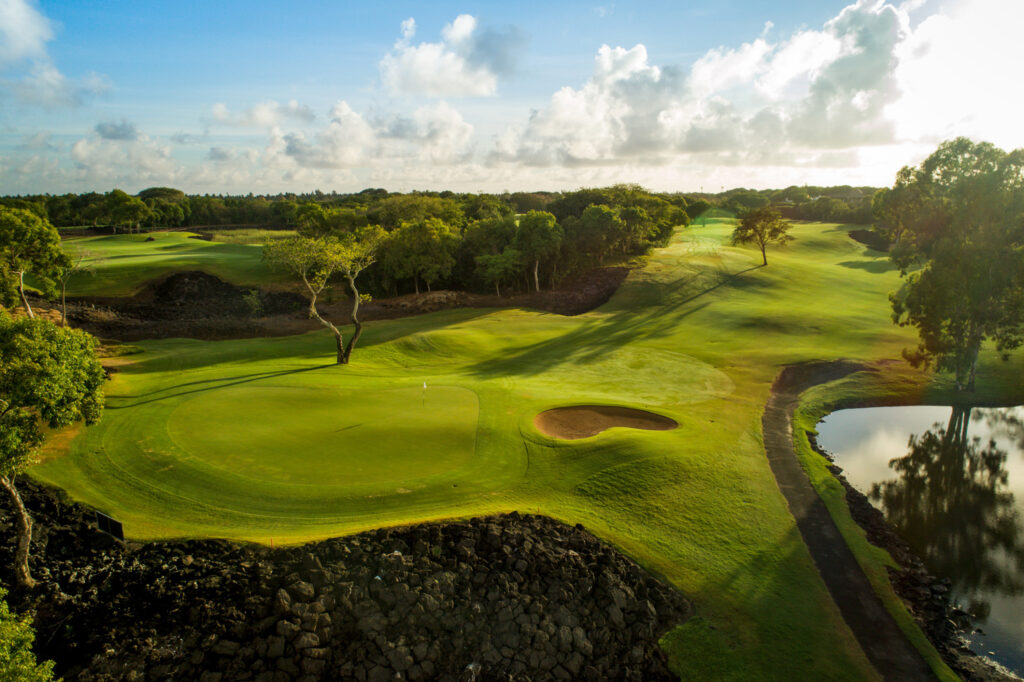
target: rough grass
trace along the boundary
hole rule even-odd
[[[202,270],[239,286],[255,286],[282,281],[281,275],[271,271],[262,261],[261,247],[257,245],[220,243],[203,240],[188,232],[156,232],[145,234],[121,235],[89,237],[67,241],[64,246],[73,254],[85,252],[88,256],[84,264],[89,270],[77,273],[70,280],[67,293],[71,296],[131,296],[155,279],[178,271]]]
[[[456,310],[369,325],[350,367],[332,366],[332,343],[326,334],[220,342],[177,340],[141,343],[144,353],[128,357],[108,387],[109,407],[102,421],[73,440],[65,457],[50,458],[31,472],[122,520],[129,537],[218,536],[262,542],[297,542],[387,525],[519,509],[584,524],[678,586],[695,601],[699,617],[668,635],[664,642],[674,669],[685,679],[875,679],[875,673],[829,597],[770,472],[762,447],[760,418],[772,381],[782,364],[813,359],[893,359],[913,336],[889,324],[887,293],[898,285],[895,273],[877,265],[882,257],[850,239],[844,226],[798,224],[792,245],[768,251],[769,267],[759,267],[760,253],[727,245],[734,221],[719,216],[682,231],[631,277],[611,301],[595,312],[572,318],[526,311]],[[613,403],[656,411],[680,422],[676,431],[609,430],[591,438],[565,442],[542,435],[531,423],[538,412],[561,404]],[[871,567],[885,560],[876,550],[853,544]]]

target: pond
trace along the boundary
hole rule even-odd
[[[850,483],[869,497],[936,576],[950,578],[953,600],[971,615],[980,633],[971,634],[971,648],[996,660],[1019,674],[1024,674],[1024,407],[990,408],[909,406],[838,410],[818,424],[818,443],[833,455]]]

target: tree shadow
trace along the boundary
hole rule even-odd
[[[670,285],[658,283],[657,288],[662,291],[661,304],[647,304],[639,311],[622,307],[624,300],[598,310],[618,310],[605,317],[592,317],[576,329],[540,343],[525,344],[507,351],[502,355],[484,360],[470,367],[468,371],[482,378],[492,378],[511,375],[534,376],[570,362],[584,364],[598,360],[628,343],[670,336],[677,331],[680,321],[710,305],[711,301],[698,301],[703,297],[723,287],[732,286],[744,288],[761,285],[742,275],[765,266],[757,265],[738,272],[728,272],[724,270],[702,271]]]
[[[136,398],[144,398],[133,402],[114,406],[107,405],[106,410],[113,410],[126,409],[188,395],[200,393],[283,376],[325,369],[336,366],[335,363],[297,369],[257,373],[197,381],[187,382],[136,395],[107,395],[110,399],[129,400]],[[178,390],[191,386],[203,386],[186,390]],[[167,393],[158,397],[151,397],[161,393]]]
[[[852,261],[846,261],[838,263],[840,266],[853,269],[859,269],[874,274],[881,274],[893,271],[898,270],[898,266],[893,263],[887,258],[880,257],[874,260]],[[869,250],[863,255],[878,253]]]

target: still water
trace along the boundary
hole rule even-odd
[[[827,416],[818,426],[820,445],[835,456],[850,483],[869,497],[936,576],[950,578],[953,600],[972,616],[976,627],[985,633],[971,635],[972,650],[986,654],[1024,676],[1024,408],[959,408],[923,406],[841,409]]]

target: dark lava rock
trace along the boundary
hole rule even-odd
[[[40,585],[33,593],[14,591],[8,599],[17,611],[34,613],[39,656],[57,661],[57,674],[76,680],[259,680],[273,682],[307,680],[674,679],[657,644],[659,636],[688,617],[691,608],[684,597],[578,526],[570,527],[545,517],[516,514],[374,531],[280,550],[210,540],[123,545],[94,530],[88,509],[65,502],[56,491],[23,480],[18,484],[38,527],[31,565]],[[4,499],[0,508],[0,582],[10,586],[14,541],[10,512]]]

